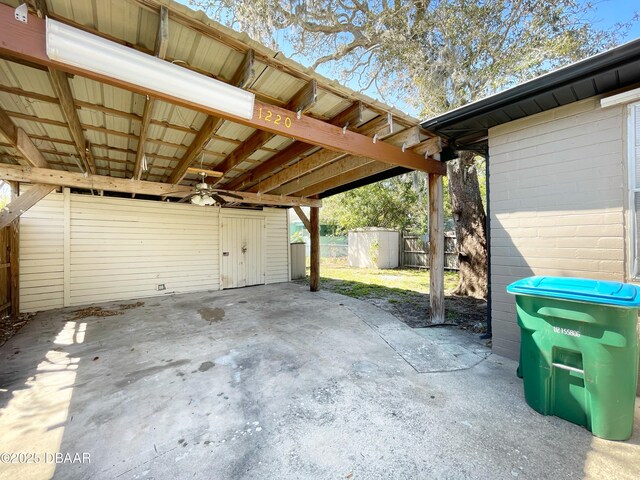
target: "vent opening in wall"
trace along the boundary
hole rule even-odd
[[[160,291],[166,290],[166,288],[165,284],[157,284],[157,290]]]

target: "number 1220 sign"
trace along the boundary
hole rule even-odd
[[[287,128],[291,128],[292,124],[292,121],[290,117],[275,113],[268,109],[264,109],[261,107],[257,110],[259,110],[259,119],[277,125],[283,124]]]

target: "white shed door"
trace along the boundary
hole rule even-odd
[[[235,288],[265,283],[264,238],[264,219],[259,218],[223,217],[221,226],[222,244],[222,254],[221,277],[222,288]]]

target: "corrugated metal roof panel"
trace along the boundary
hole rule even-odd
[[[249,48],[255,50],[254,77],[246,88],[256,93],[258,98],[281,106],[287,104],[312,78],[318,81],[317,102],[306,113],[319,119],[330,119],[358,100],[365,102],[364,123],[387,111],[392,111],[402,124],[416,124],[415,119],[333,82],[238,33],[209,20],[203,14],[167,0],[46,0],[51,16],[100,34],[148,53],[154,52],[159,21],[159,5],[167,5],[170,11],[169,36],[167,59],[175,63],[226,81],[234,77]],[[146,97],[76,75],[67,77],[77,105],[78,118],[84,127],[85,138],[91,143],[96,166],[100,172],[121,177],[132,175]],[[166,179],[184,155],[207,118],[205,114],[161,101],[155,101],[144,147],[149,168],[142,178]],[[25,96],[0,91],[0,106],[8,111],[63,123],[65,119],[59,104],[51,101],[56,95],[47,71],[0,59],[0,84],[25,91]],[[77,172],[77,154],[67,127],[15,117],[15,123],[33,136],[42,137],[37,144],[49,157],[56,168],[68,168]],[[213,169],[255,132],[253,128],[225,121],[208,142],[202,156],[202,163]],[[292,139],[277,135],[261,146],[246,160],[229,172],[228,178],[233,178],[242,170],[251,168],[292,144]],[[15,7],[19,0],[0,0]],[[10,149],[2,148],[0,152],[13,156]],[[186,180],[195,181],[197,176],[189,174]],[[37,93],[50,98],[36,99]],[[46,137],[63,142],[46,141]],[[14,161],[8,156],[6,162]]]

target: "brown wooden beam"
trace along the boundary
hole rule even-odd
[[[19,277],[19,246],[20,224],[19,217],[9,225],[9,253],[10,271],[9,269],[10,282],[9,287],[11,292],[10,299],[12,308],[11,312],[13,316],[17,316],[20,312],[19,291],[20,286]],[[11,203],[18,199],[19,182],[10,182],[11,186]]]
[[[48,163],[36,146],[23,129],[16,126],[8,115],[7,112],[0,108],[0,132],[7,138],[9,145],[17,150],[21,156],[18,160],[21,164],[28,166],[43,167],[48,167]]]
[[[292,192],[299,191],[335,177],[372,163],[370,159],[363,157],[346,156],[323,167],[289,182],[272,191],[276,194],[286,194],[286,192]],[[264,193],[271,191],[272,190],[265,190]]]
[[[444,323],[445,319],[444,294],[444,233],[443,220],[444,216],[443,195],[443,185],[442,176],[433,174],[429,174],[429,183],[428,187],[429,195],[429,234],[430,274],[430,298],[431,322],[435,324]]]
[[[255,53],[253,49],[249,49],[245,55],[241,64],[230,81],[230,84],[239,88],[246,88],[253,80],[255,75],[254,64],[254,59]]]
[[[359,156],[337,155],[334,151],[322,150],[305,158],[261,182],[256,186],[247,191],[259,191],[265,193],[275,190],[279,193],[299,190],[365,164],[370,163],[371,159]],[[388,142],[393,145],[403,146],[409,148],[419,142],[419,127],[411,127],[388,138]],[[287,187],[286,182],[292,182]]]
[[[318,292],[320,288],[320,235],[319,212],[319,208],[313,206],[310,210],[310,238],[311,242],[310,261],[310,292]]]
[[[143,160],[145,153],[146,140],[148,132],[148,128],[153,115],[155,99],[151,97],[146,97],[143,112],[141,123],[136,156],[133,173],[134,180],[140,180],[142,174]],[[169,26],[168,9],[165,5],[160,7],[158,29],[156,37],[155,52],[156,57],[163,59],[166,55],[168,44]]]
[[[38,184],[31,187],[31,188],[4,207],[0,212],[0,229],[1,229],[7,226],[25,212],[56,188],[55,185]]]
[[[297,207],[293,207],[294,210],[301,221],[310,234],[312,230],[310,221],[306,215],[305,214],[301,207],[295,206]]]
[[[392,169],[394,167],[384,163],[378,162],[371,162],[365,165],[341,174],[319,183],[313,185],[297,192],[297,195],[308,196],[317,195],[337,187]]]
[[[325,122],[303,115],[298,119],[296,113],[283,108],[268,104],[256,99],[252,118],[246,119],[212,108],[188,101],[178,95],[169,95],[156,91],[150,91],[136,84],[79,68],[54,62],[46,56],[46,30],[44,20],[34,17],[26,24],[14,20],[12,7],[0,3],[0,55],[17,58],[80,75],[142,94],[154,96],[160,99],[244,125],[333,150],[364,156],[396,166],[420,170],[430,173],[445,174],[446,169],[444,164],[431,158],[425,158],[417,153],[401,149],[380,141],[373,143],[371,138],[337,127]]]
[[[247,172],[231,180],[224,188],[239,189],[244,188],[245,185],[256,181],[267,175],[276,169],[281,167],[298,157],[303,155],[315,146],[302,142],[294,142],[280,152],[274,155]]]
[[[234,179],[228,183],[227,188],[238,189],[260,180],[275,170],[285,165],[296,158],[309,152],[314,146],[306,143],[297,141],[293,143],[284,150],[263,162],[258,166]],[[364,106],[361,101],[357,101],[332,118],[330,122],[334,125],[345,128],[354,129],[362,122],[364,111]]]
[[[203,125],[183,156],[173,170],[168,179],[168,183],[178,184],[183,179],[186,174],[188,169],[192,163],[202,151],[211,138],[211,137],[220,126],[224,120],[212,116],[208,116]]]
[[[221,177],[223,172],[206,169],[193,167],[191,167],[187,169],[187,173],[195,174],[199,174],[203,172],[208,176],[213,177]]]
[[[85,149],[85,139],[82,127],[78,116],[69,82],[66,73],[51,67],[49,69],[50,79],[57,97],[60,99],[60,107],[67,124],[69,130],[79,156],[86,171],[93,174],[95,171],[87,159]]]
[[[273,133],[261,130],[257,130],[225,159],[217,168],[225,173],[225,174],[244,161],[275,136]],[[315,104],[317,97],[317,82],[314,80],[301,88],[288,103],[285,108],[292,111],[301,113],[300,115],[305,112]]]
[[[192,187],[130,179],[96,175],[86,175],[79,173],[44,168],[26,167],[0,164],[0,179],[12,181],[70,187],[120,192],[125,193],[134,193],[160,196],[183,197],[194,192]],[[277,195],[257,194],[248,192],[229,192],[243,197],[237,203],[283,206],[311,206],[320,207],[321,200]]]

